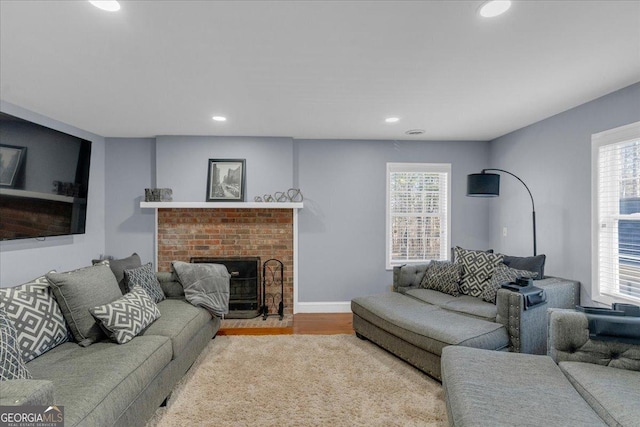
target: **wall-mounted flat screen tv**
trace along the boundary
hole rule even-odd
[[[0,112],[0,240],[6,240],[78,234],[85,234],[91,150],[91,142],[5,113]]]

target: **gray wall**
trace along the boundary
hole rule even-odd
[[[289,138],[227,137],[204,136],[200,137],[186,136],[161,136],[156,138],[156,161],[157,187],[162,188],[173,188],[173,201],[205,202],[206,198],[208,165],[208,159],[246,159],[246,201],[252,201],[255,195],[272,194],[277,191],[285,191],[293,186],[293,140]]]
[[[505,169],[518,175],[530,188],[536,203],[538,253],[547,254],[545,274],[579,280],[582,284],[583,303],[591,303],[591,135],[596,133],[640,120],[640,83],[610,94],[494,140],[490,143],[491,161],[486,167]],[[523,186],[513,178],[505,175],[501,179],[501,196],[490,201],[490,243],[496,250],[512,255],[526,256],[532,254],[531,202]],[[507,238],[502,235],[503,227],[507,227]]]
[[[480,170],[489,163],[488,142],[375,141],[299,140],[296,148],[297,181],[305,196],[304,207],[299,214],[299,298],[301,302],[333,302],[350,301],[353,297],[387,291],[392,284],[392,272],[385,269],[386,162],[452,163],[452,244],[472,248],[485,248],[488,243],[488,201],[466,198],[466,175]]]
[[[0,287],[15,286],[44,274],[51,270],[65,271],[92,264],[90,260],[104,254],[105,242],[105,145],[104,138],[42,116],[8,103],[0,102],[0,109],[4,112],[72,135],[92,141],[91,162],[86,233],[81,235],[49,237],[43,240],[30,239],[0,242]]]
[[[155,187],[155,138],[140,139],[106,138],[106,161],[107,165],[106,178],[108,185],[106,189],[106,196],[108,211],[105,223],[106,245],[106,254],[119,258],[127,257],[134,252],[138,253],[143,263],[154,262],[155,216],[155,209],[140,209],[140,202],[144,200],[144,189]]]
[[[293,185],[293,144],[290,138],[199,137],[187,136],[160,136],[156,138],[139,139],[107,138],[107,179],[109,183],[106,196],[109,213],[106,220],[106,253],[117,258],[129,256],[133,252],[138,253],[143,262],[153,262],[155,257],[155,209],[140,209],[140,202],[144,200],[144,189],[152,187],[173,188],[173,201],[205,201],[208,158],[245,158],[247,170],[246,201],[252,201],[254,195],[286,190]]]
[[[488,142],[457,142],[294,140],[287,138],[267,138],[165,136],[154,139],[107,139],[108,178],[107,203],[109,210],[106,223],[107,253],[118,257],[125,256],[136,250],[145,261],[153,258],[154,214],[138,208],[145,186],[172,187],[175,201],[205,201],[208,158],[245,158],[247,162],[247,201],[253,200],[253,196],[298,187],[303,190],[305,207],[299,213],[299,294],[301,302],[332,302],[349,301],[352,297],[387,290],[391,283],[391,272],[385,270],[385,195],[387,162],[437,162],[452,163],[452,245],[483,248],[488,244],[488,217],[489,201],[465,198],[466,175],[480,170],[490,162]]]

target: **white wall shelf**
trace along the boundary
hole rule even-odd
[[[268,202],[270,203],[264,202],[140,202],[140,208],[153,208],[157,209],[164,208],[179,208],[210,209],[225,209],[229,208],[240,209],[303,209],[303,202],[298,202],[294,203],[290,202]]]

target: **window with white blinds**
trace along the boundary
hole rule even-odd
[[[592,135],[593,180],[592,185],[593,213],[593,250],[592,299],[601,303],[624,302],[640,303],[640,121],[633,124]]]
[[[450,184],[451,164],[399,163],[387,163],[386,269],[391,269],[396,265],[423,262],[430,260],[443,260],[448,258],[450,243]]]

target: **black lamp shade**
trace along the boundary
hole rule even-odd
[[[499,196],[500,182],[500,175],[491,173],[480,173],[476,174],[469,174],[467,178],[467,196],[484,197],[494,197]]]

